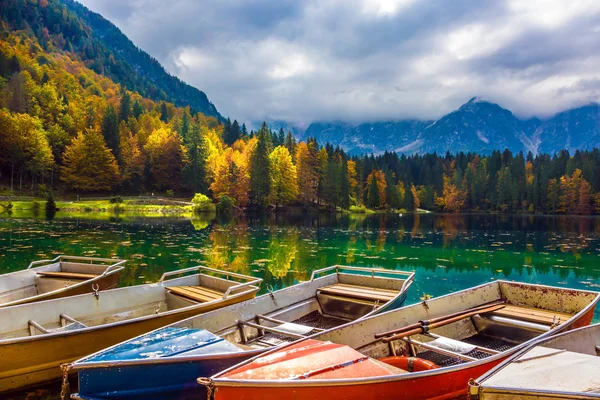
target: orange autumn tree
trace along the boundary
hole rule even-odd
[[[384,208],[386,205],[386,190],[387,186],[386,182],[385,175],[382,170],[373,170],[368,176],[366,181],[367,195],[367,202],[371,207],[375,207],[378,202],[380,208]],[[375,194],[374,188],[377,187],[377,191]],[[375,184],[372,183],[375,181]]]
[[[567,213],[588,214],[591,210],[591,185],[583,178],[581,169],[576,169],[571,176],[567,175],[563,175],[560,179],[559,211],[563,213]]]
[[[447,176],[444,176],[443,181],[443,191],[442,195],[436,199],[436,204],[445,211],[454,212],[460,212],[464,208],[465,202],[465,195],[463,191],[458,188],[455,184],[451,183],[451,178]]]
[[[80,132],[70,145],[66,147],[63,157],[63,165],[61,168],[61,179],[71,187],[71,188],[84,191],[92,191],[111,190],[119,181],[119,170],[117,162],[110,149],[107,148],[103,136],[97,129],[89,128],[85,134]]]

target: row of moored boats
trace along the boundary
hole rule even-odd
[[[262,279],[200,266],[165,273],[157,282],[115,289],[124,260],[61,256],[33,263],[26,270],[0,275],[0,394],[63,379],[63,395],[67,393],[69,377],[77,376],[77,388],[70,396],[77,399],[150,399],[154,398],[263,399],[319,399],[331,397],[342,399],[440,399],[465,398],[493,400],[514,399],[599,398],[600,392],[600,325],[590,325],[600,293],[504,281],[496,281],[407,306],[403,305],[414,278],[413,272],[357,267],[335,266],[313,272],[310,280],[256,297]]]

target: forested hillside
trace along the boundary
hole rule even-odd
[[[70,53],[92,70],[108,77],[125,88],[155,101],[167,101],[179,106],[190,106],[193,113],[197,111],[209,116],[221,117],[217,110],[204,93],[173,76],[169,75],[157,61],[132,43],[115,25],[73,0],[0,0],[0,17],[10,29],[25,30],[35,36],[40,46],[44,51],[59,50]]]
[[[224,121],[163,101],[155,101],[95,71],[73,51],[66,51],[68,35],[52,34],[45,25],[38,33],[26,23],[14,26],[3,20],[0,35],[0,183],[11,193],[43,193],[50,189],[61,194],[97,192],[127,194],[173,191],[177,195],[192,197],[195,193],[207,194],[215,201],[227,199],[240,208],[293,205],[325,209],[425,209],[451,212],[486,211],[589,214],[600,212],[600,152],[596,150],[570,154],[564,150],[552,156],[495,151],[488,155],[468,153],[403,156],[388,152],[378,156],[350,156],[338,147],[320,145],[312,138],[298,143],[291,132],[273,131],[265,124],[255,133],[236,121]],[[33,13],[44,13],[50,2],[45,0],[29,0],[27,10],[39,9]]]

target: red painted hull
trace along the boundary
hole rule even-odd
[[[416,400],[465,398],[467,391],[467,384],[470,378],[475,378],[483,374],[507,358],[508,356],[489,363],[436,375],[428,375],[411,379],[404,379],[393,381],[384,381],[380,383],[352,384],[346,384],[342,386],[326,385],[309,387],[304,385],[281,387],[235,387],[219,386],[214,396],[214,400],[307,400],[311,399],[318,400],[336,399],[351,400],[380,399],[407,399]]]

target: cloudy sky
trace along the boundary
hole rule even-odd
[[[277,119],[300,123],[321,120],[370,121],[409,118],[429,119],[436,118],[458,107],[474,95],[496,102],[523,117],[536,116],[545,117],[568,108],[598,100],[600,93],[600,0],[200,0],[80,0],[84,4],[113,22],[135,43],[160,61],[168,71],[204,91],[223,115],[246,121]]]

